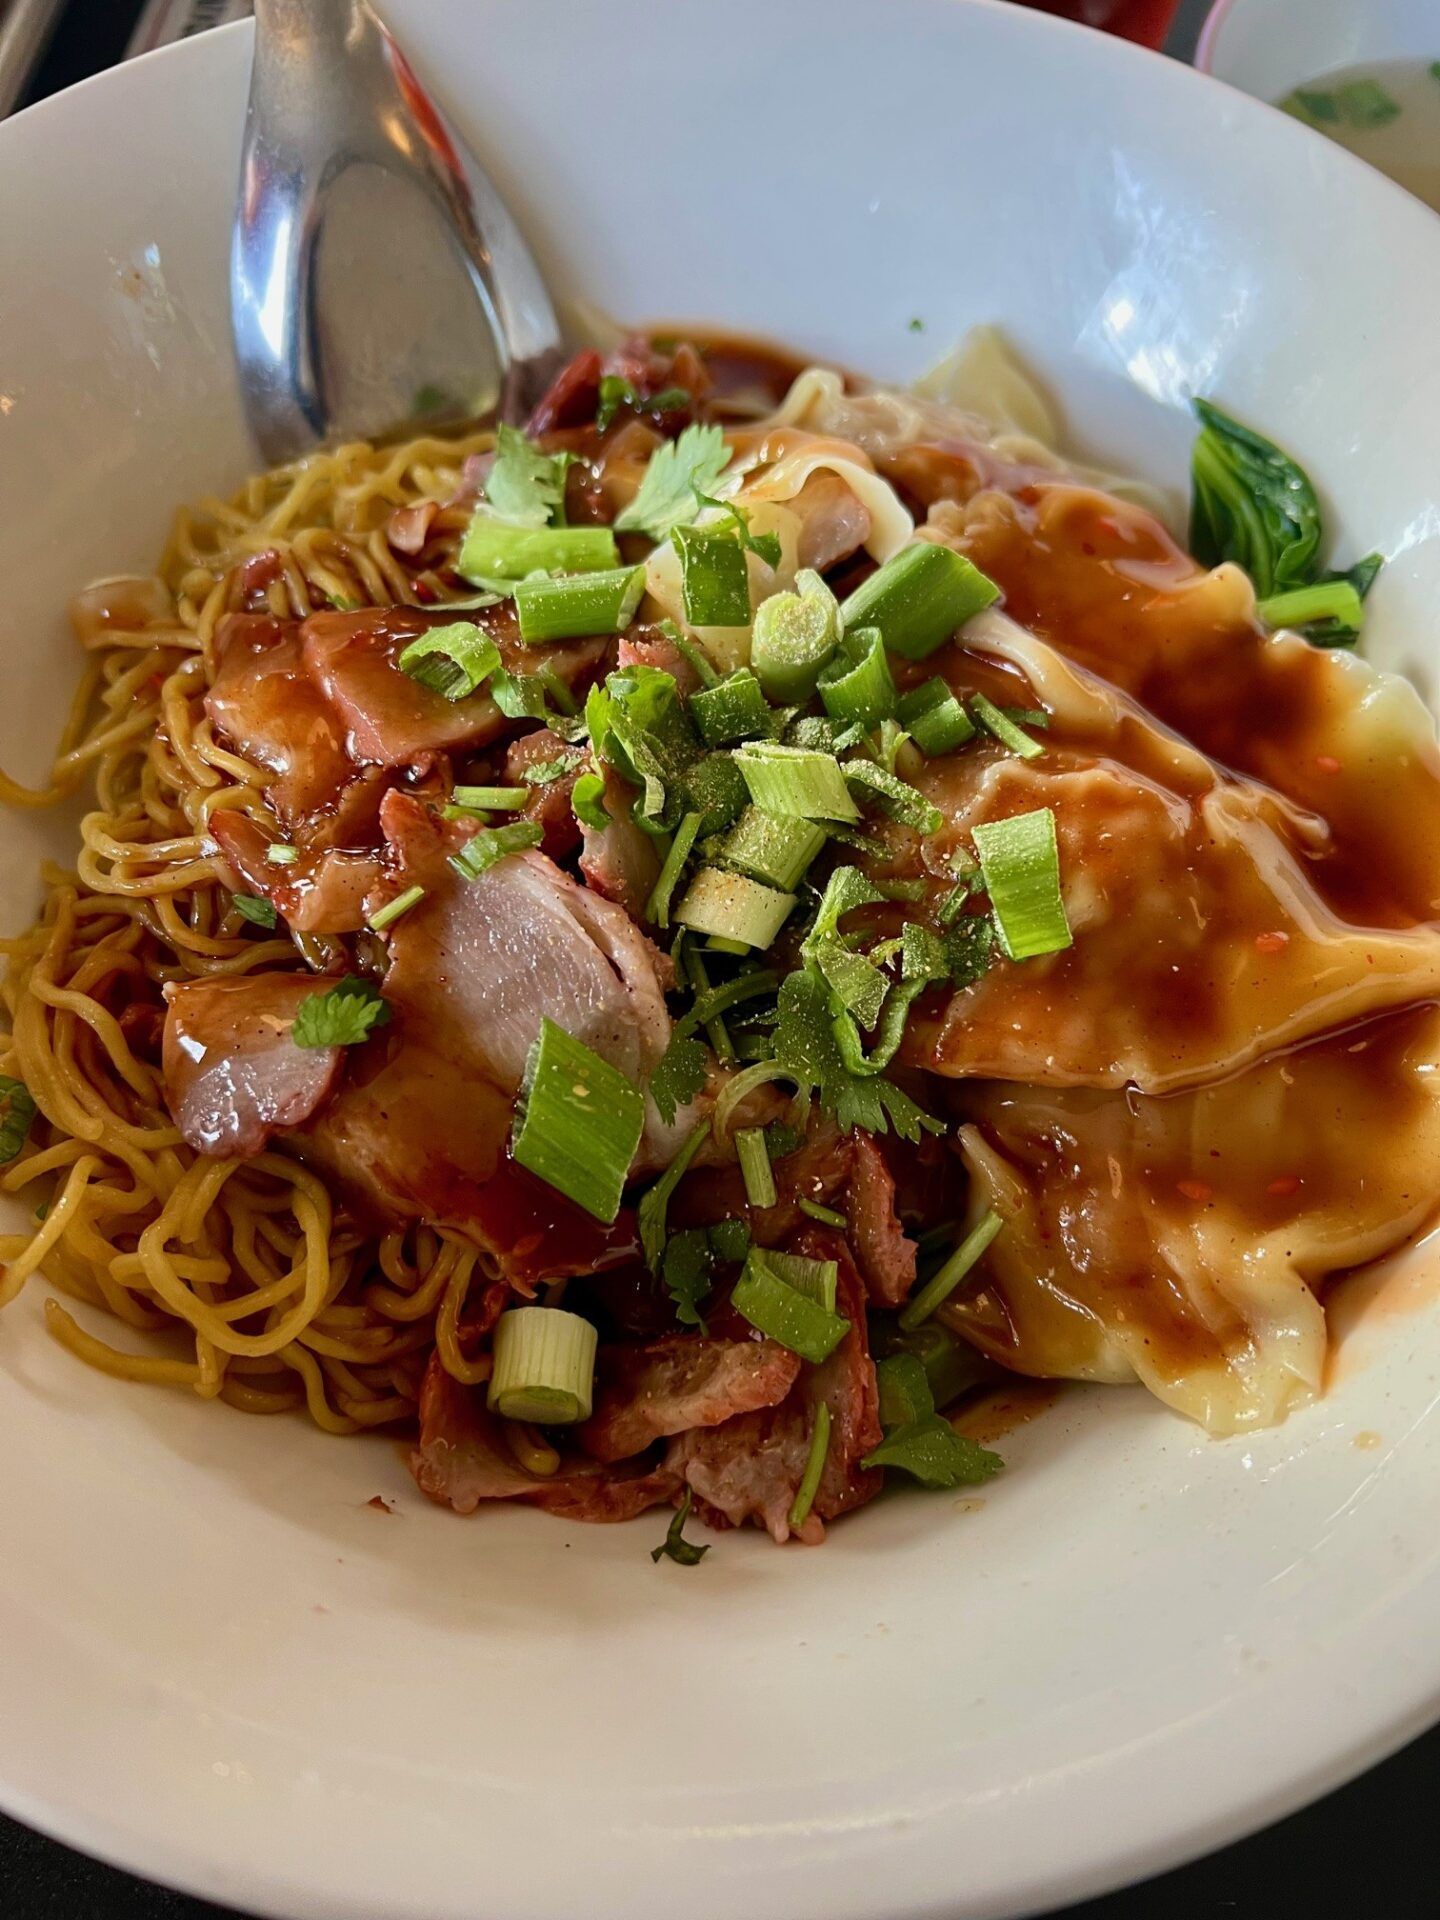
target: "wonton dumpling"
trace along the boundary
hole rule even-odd
[[[993,1204],[1006,1223],[966,1288],[941,1309],[942,1317],[993,1357],[1022,1373],[1114,1382],[1138,1379],[1165,1402],[1219,1435],[1274,1422],[1321,1390],[1326,1351],[1325,1317],[1315,1290],[1328,1276],[1393,1250],[1424,1223],[1440,1181],[1440,1012],[1427,1007],[1392,1015],[1270,1061],[1219,1084],[1170,1097],[1002,1086],[965,1088],[961,1148],[971,1178],[971,1222]]]

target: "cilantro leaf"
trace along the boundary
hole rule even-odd
[[[391,1010],[373,984],[360,976],[348,975],[326,990],[313,993],[300,1003],[291,1031],[291,1037],[296,1045],[310,1049],[358,1044],[366,1039],[373,1029],[388,1023]]]
[[[962,915],[948,928],[942,939],[942,948],[946,969],[951,983],[958,991],[971,986],[988,971],[996,956],[996,938],[994,924],[988,915]]]
[[[952,1489],[958,1486],[980,1484],[1001,1470],[1003,1462],[1000,1456],[957,1432],[942,1415],[931,1413],[892,1430],[861,1462],[862,1468],[891,1467],[902,1469],[930,1489]]]
[[[753,552],[773,569],[779,566],[782,556],[782,547],[778,535],[771,533],[751,535],[749,514],[733,502],[723,501],[697,489],[696,497],[700,507],[718,510],[727,516],[732,524],[735,535],[743,551]]]
[[[800,1085],[816,1089],[822,1104],[844,1131],[853,1128],[880,1134],[892,1128],[900,1138],[915,1144],[923,1131],[943,1132],[943,1124],[927,1114],[899,1088],[885,1079],[874,1065],[857,1074],[846,1065],[836,1036],[829,991],[819,972],[807,967],[791,973],[781,986],[774,1039],[776,1060]],[[885,1044],[884,1022],[876,1052]]]
[[[12,1077],[0,1075],[0,1164],[6,1164],[15,1159],[23,1147],[37,1110],[34,1099],[23,1082]]]
[[[532,786],[548,785],[567,776],[577,768],[577,759],[572,755],[562,755],[540,762],[532,763],[524,769],[523,778],[525,783]]]
[[[713,1261],[707,1229],[692,1228],[673,1235],[665,1245],[661,1266],[662,1280],[676,1308],[676,1318],[679,1323],[703,1329],[705,1323],[699,1305],[711,1289]]]
[[[237,893],[232,896],[232,904],[244,919],[256,925],[273,930],[277,924],[277,908],[267,899],[247,893]]]
[[[697,1125],[664,1171],[642,1197],[637,1208],[637,1219],[643,1254],[652,1272],[658,1271],[667,1238],[667,1212],[670,1198],[710,1130],[708,1117]]]
[[[640,531],[662,540],[673,528],[695,517],[700,495],[711,491],[731,458],[722,429],[717,425],[691,425],[674,441],[659,447],[651,458],[636,497],[615,520],[616,531]]]
[[[604,779],[601,774],[591,771],[580,775],[572,789],[571,800],[572,811],[582,826],[602,833],[610,824],[610,816],[604,805]]]
[[[486,498],[495,516],[515,526],[540,527],[562,523],[566,471],[574,456],[567,452],[551,456],[544,453],[520,431],[503,423],[498,430],[496,458],[485,484]]]
[[[684,1497],[669,1526],[665,1540],[651,1552],[652,1562],[657,1564],[662,1557],[667,1557],[684,1567],[697,1564],[710,1549],[710,1542],[699,1546],[683,1539],[683,1529],[689,1517],[693,1498],[692,1490],[687,1486]]]
[[[707,1054],[704,1045],[689,1034],[676,1028],[672,1033],[669,1043],[651,1075],[649,1092],[662,1119],[667,1126],[673,1124],[677,1110],[694,1098],[704,1088],[707,1072]]]

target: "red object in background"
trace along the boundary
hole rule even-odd
[[[1162,46],[1178,8],[1179,0],[1018,0],[1020,4],[1107,30],[1156,49]]]

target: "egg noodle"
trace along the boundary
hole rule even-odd
[[[243,570],[255,555],[269,555],[268,611],[300,619],[318,607],[417,604],[416,584],[385,543],[384,524],[396,506],[455,495],[464,458],[493,444],[486,433],[455,441],[424,437],[386,449],[354,444],[251,479],[229,504],[212,499],[179,513],[156,580],[103,583],[77,602],[76,624],[87,661],[47,787],[29,790],[0,773],[0,800],[23,809],[53,805],[93,780],[97,806],[84,817],[75,872],[46,863],[42,917],[19,937],[2,941],[11,1032],[0,1040],[0,1071],[23,1082],[39,1110],[23,1152],[0,1173],[0,1191],[35,1206],[36,1229],[0,1236],[0,1308],[37,1272],[71,1298],[102,1308],[138,1332],[182,1334],[175,1354],[133,1353],[91,1335],[57,1299],[45,1302],[48,1331],[84,1362],[118,1378],[183,1385],[251,1413],[305,1408],[323,1430],[346,1434],[411,1416],[431,1351],[461,1383],[486,1378],[490,1356],[466,1361],[459,1334],[472,1284],[488,1282],[486,1256],[461,1236],[420,1224],[375,1238],[339,1220],[327,1182],[281,1150],[243,1161],[196,1156],[164,1107],[160,1071],[131,1040],[158,1022],[165,982],[334,962],[341,950],[323,935],[256,937],[235,907],[205,833],[220,808],[243,810],[280,836],[263,794],[273,776],[220,744],[204,708],[218,621],[256,598]]]

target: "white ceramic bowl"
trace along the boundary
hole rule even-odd
[[[1294,88],[1360,62],[1440,56],[1440,12],[1432,0],[1218,0],[1205,22],[1196,50],[1197,67],[1270,103],[1281,99]]]
[[[0,1799],[11,1812],[118,1863],[266,1914],[372,1920],[647,1920],[682,1907],[700,1920],[1002,1916],[1070,1900],[1217,1844],[1328,1787],[1422,1727],[1440,1703],[1440,1313],[1397,1315],[1350,1340],[1331,1397],[1272,1434],[1212,1443],[1138,1392],[1078,1393],[1006,1443],[1010,1469],[981,1502],[894,1496],[839,1527],[818,1553],[731,1534],[693,1572],[649,1562],[658,1522],[590,1531],[517,1510],[459,1520],[422,1503],[386,1441],[340,1441],[86,1373],[44,1338],[37,1286],[0,1325]],[[1435,660],[1440,552],[1432,451],[1440,439],[1440,224],[1405,196],[1308,131],[1166,61],[1040,16],[969,0],[672,0],[659,24],[652,0],[392,0],[393,23],[511,195],[557,285],[627,315],[694,315],[764,330],[890,376],[909,376],[971,321],[1001,318],[1064,394],[1079,434],[1117,462],[1180,483],[1197,387],[1280,435],[1329,487],[1344,549],[1394,555],[1374,598],[1373,653],[1421,669]],[[227,360],[224,264],[250,41],[233,28],[109,74],[0,128],[0,558],[5,672],[0,761],[37,776],[76,672],[60,609],[90,575],[150,564],[176,500],[237,481],[247,461]],[[12,926],[30,910],[39,851],[67,846],[63,823],[18,821],[0,837],[0,900]]]

